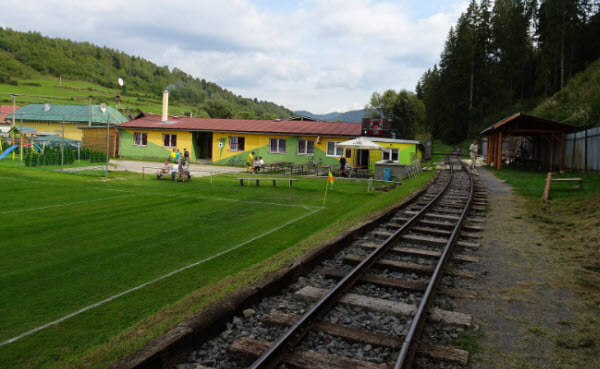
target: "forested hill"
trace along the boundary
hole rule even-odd
[[[427,125],[436,138],[440,138],[449,143],[459,142],[468,136],[475,136],[483,128],[516,111],[529,112],[540,103],[565,87],[571,78],[591,65],[600,55],[600,0],[495,0],[493,6],[491,0],[472,1],[466,12],[462,14],[455,26],[450,29],[440,61],[423,75],[416,88],[417,95],[425,104]],[[545,109],[549,114],[545,116],[558,121],[567,116],[556,109]],[[590,123],[576,119],[569,122],[581,125]],[[596,91],[600,88],[597,82],[588,86]],[[558,93],[556,101],[562,102],[564,95]]]
[[[532,113],[538,116],[584,127],[594,127],[600,125],[600,59],[598,59],[585,70],[581,72],[571,79],[565,87],[551,97],[547,99],[534,109]]]
[[[147,60],[105,47],[99,47],[90,43],[45,37],[37,32],[20,32],[0,27],[0,83],[14,83],[19,79],[32,79],[41,76],[49,76],[93,82],[108,88],[116,88],[117,78],[121,77],[127,82],[121,92],[124,96],[136,92],[147,93],[158,98],[164,89],[170,85],[171,97],[176,102],[197,107],[196,113],[200,116],[207,116],[223,118],[262,118],[266,119],[285,118],[294,115],[291,111],[275,103],[238,96],[214,83],[193,77],[176,68],[170,69],[166,66],[159,66]]]

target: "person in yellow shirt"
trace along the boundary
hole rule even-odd
[[[176,161],[176,150],[174,147],[170,155],[171,161],[171,162],[175,163]]]
[[[248,156],[247,161],[247,166],[249,167],[253,167],[254,163],[254,158],[255,152],[251,152]]]

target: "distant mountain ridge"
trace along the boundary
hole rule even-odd
[[[315,114],[308,111],[301,110],[295,111],[295,113],[306,116],[321,120],[336,122],[334,121],[349,122],[354,122],[358,123],[362,121],[362,118],[366,115],[366,111],[361,109],[362,110],[356,110],[340,113],[342,112],[332,112],[325,114]]]

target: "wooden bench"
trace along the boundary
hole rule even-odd
[[[256,186],[259,186],[260,181],[271,181],[273,182],[273,186],[276,186],[276,182],[279,181],[285,181],[289,182],[289,188],[292,188],[292,182],[297,180],[296,179],[288,178],[252,178],[244,177],[246,178],[244,178],[240,177],[235,179],[240,180],[241,187],[242,186],[244,185],[244,180],[246,180],[250,181],[255,180],[256,182]]]
[[[548,201],[550,193],[551,183],[552,182],[577,182],[578,184],[578,188],[579,190],[583,190],[583,179],[581,178],[552,178],[552,174],[550,171],[547,176],[545,189],[542,198],[544,201]]]
[[[578,182],[578,188],[579,190],[583,190],[583,179],[581,178],[552,178],[551,181],[554,182]]]

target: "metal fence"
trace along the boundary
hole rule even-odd
[[[600,174],[600,127],[566,135],[565,139],[564,168],[570,171],[592,173]],[[554,148],[555,152],[560,152],[560,144],[555,144]],[[555,157],[554,164],[558,165],[559,158]]]
[[[118,135],[112,122],[89,125],[73,115],[52,116],[51,121],[46,114],[38,116],[28,113],[25,118],[17,113],[14,122],[0,122],[1,133],[0,165],[55,171],[89,173],[99,175],[107,175],[109,156],[118,156]]]

